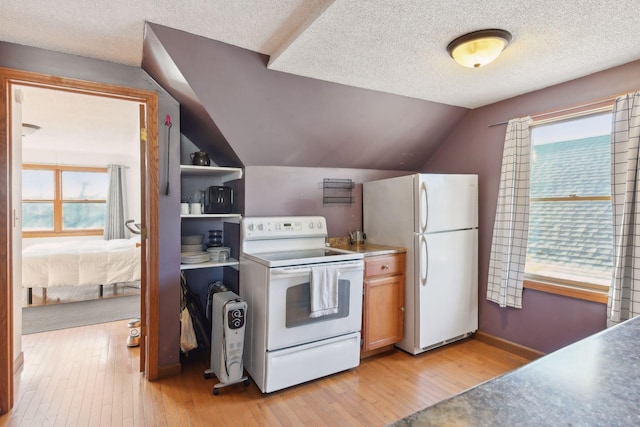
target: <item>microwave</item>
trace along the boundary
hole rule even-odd
[[[231,213],[233,202],[233,190],[227,186],[209,186],[205,194],[204,213],[207,214],[213,214],[218,213],[222,214]]]

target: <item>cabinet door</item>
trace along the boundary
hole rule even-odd
[[[363,351],[369,351],[392,344],[401,340],[403,336],[403,316],[404,292],[404,275],[389,275],[367,278],[364,282],[365,291],[364,296],[364,313],[363,326],[364,340]]]

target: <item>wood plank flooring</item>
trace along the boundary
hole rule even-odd
[[[271,426],[382,426],[480,383],[514,369],[528,362],[524,358],[475,340],[459,342],[415,357],[397,350],[364,359],[358,368],[263,396],[253,382],[247,387],[239,384],[221,389],[218,396],[211,395],[216,379],[204,380],[203,373],[208,367],[208,355],[192,353],[184,363],[182,375],[149,383],[138,371],[139,348],[126,348],[127,320],[117,322],[23,336],[24,365],[16,381],[16,405],[12,411],[0,418],[0,426]]]

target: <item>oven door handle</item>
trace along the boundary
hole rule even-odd
[[[300,275],[309,275],[311,272],[311,268],[301,268],[299,269],[282,270],[278,269],[276,270],[272,269],[271,274],[273,276],[286,276],[288,277]],[[364,271],[364,266],[356,266],[352,267],[347,267],[338,269],[338,274],[349,272],[358,271]]]

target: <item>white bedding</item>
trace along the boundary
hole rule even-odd
[[[22,256],[22,284],[24,288],[64,286],[101,285],[135,281],[140,280],[140,248],[135,246],[139,241],[139,237],[134,237],[130,239],[121,239],[107,240],[95,239],[36,244],[23,249]]]

